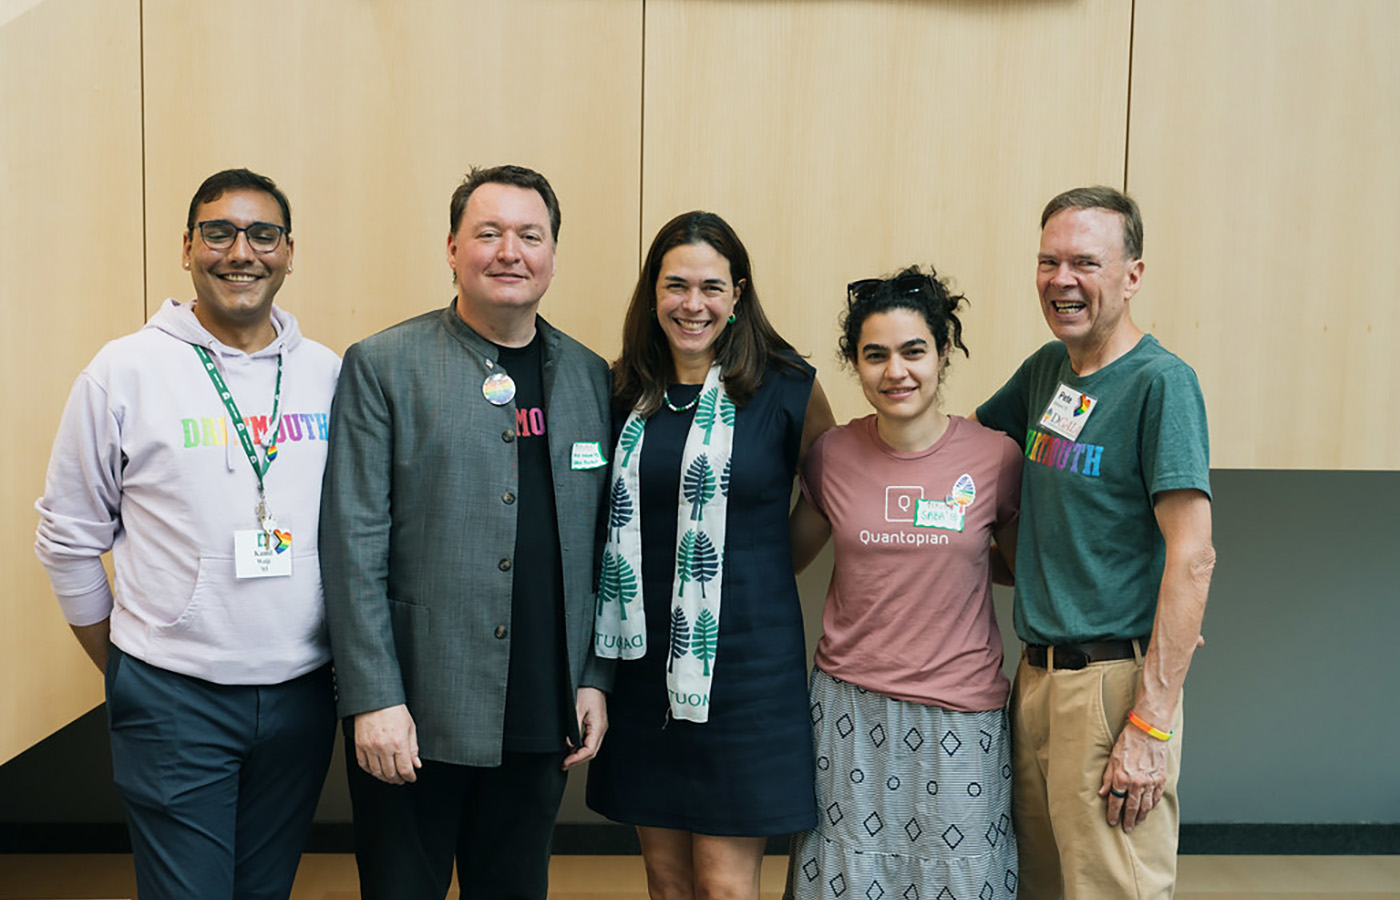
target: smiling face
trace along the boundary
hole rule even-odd
[[[471,193],[455,233],[448,235],[447,257],[458,287],[457,309],[460,317],[479,331],[483,322],[494,323],[527,316],[532,318],[555,273],[555,248],[547,207],[538,191],[499,183],[485,183]]]
[[[694,381],[698,372],[701,381],[715,358],[715,344],[734,311],[743,287],[742,279],[738,284],[732,282],[729,261],[707,242],[675,246],[663,256],[656,285],[656,317],[670,348],[678,377],[685,381]]]
[[[233,331],[246,331],[270,322],[270,307],[291,266],[293,248],[291,236],[286,234],[272,251],[258,252],[249,245],[246,234],[239,232],[230,247],[222,250],[209,249],[197,228],[183,236],[183,261],[191,273],[196,299],[194,312],[206,329],[227,343],[225,336]],[[232,189],[213,200],[199,205],[195,214],[195,223],[223,220],[243,229],[258,222],[286,226],[279,204],[272,195],[256,189]]]
[[[922,315],[910,309],[897,308],[869,315],[862,323],[854,363],[865,397],[882,420],[904,424],[938,413],[938,388],[946,357],[938,352],[935,339]]]
[[[1053,334],[1067,345],[1072,356],[1112,346],[1115,340],[1137,333],[1128,314],[1128,301],[1139,289],[1144,262],[1125,259],[1123,219],[1120,214],[1104,209],[1070,208],[1054,214],[1044,225],[1038,259],[1037,287],[1044,316]]]

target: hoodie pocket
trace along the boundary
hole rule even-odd
[[[185,605],[174,620],[156,624],[157,630],[163,633],[170,633],[186,631],[200,614],[201,608],[211,594],[218,590],[211,586],[220,579],[233,579],[233,560],[200,556],[195,585]]]
[[[248,683],[253,677],[279,681],[326,660],[328,648],[317,556],[313,554],[295,557],[291,577],[236,579],[233,559],[224,557],[201,557],[196,582],[185,607],[172,622],[150,628],[151,663],[222,683]]]

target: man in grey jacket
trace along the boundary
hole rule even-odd
[[[609,437],[609,376],[604,360],[546,323],[536,312],[554,273],[560,209],[547,179],[528,168],[474,169],[453,194],[446,256],[458,290],[451,304],[378,333],[348,349],[332,413],[333,435],[323,494],[322,563],[346,745],[362,897],[444,897],[456,859],[463,896],[546,898],[550,839],[568,769],[593,757],[606,729],[606,669],[592,654],[596,544],[605,499]]]

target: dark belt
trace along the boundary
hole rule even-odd
[[[1148,637],[1129,640],[1050,645],[1025,644],[1025,658],[1030,665],[1042,668],[1047,668],[1047,657],[1051,655],[1048,651],[1053,651],[1054,669],[1081,670],[1091,663],[1135,658],[1134,643],[1138,644],[1141,652],[1145,653],[1148,645]]]

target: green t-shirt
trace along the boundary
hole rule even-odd
[[[976,411],[979,422],[1023,440],[1022,508],[1018,533],[1014,621],[1017,636],[1028,643],[1047,644],[1127,639],[1151,633],[1166,548],[1152,509],[1155,494],[1173,489],[1197,489],[1209,496],[1209,451],[1206,412],[1198,381],[1192,368],[1147,335],[1127,354],[1087,377],[1076,376],[1063,343],[1052,340],[1027,359],[1009,381]],[[1044,426],[1041,420],[1061,384],[1080,397],[1071,407],[1093,404],[1074,441]]]

